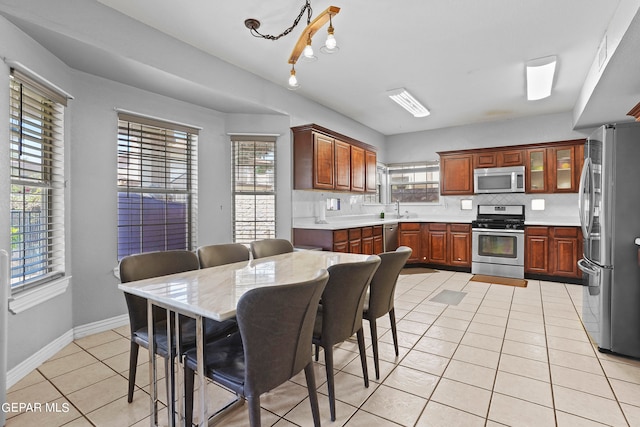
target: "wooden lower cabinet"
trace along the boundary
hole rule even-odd
[[[376,226],[349,228],[350,229],[328,230],[307,229],[293,228],[293,242],[294,246],[317,247],[327,251],[364,254],[368,255],[381,253],[383,249],[382,225]]]
[[[472,244],[471,239],[471,228],[469,224],[449,224],[449,232],[448,236],[449,242],[449,261],[450,265],[465,267],[471,266],[471,248]]]
[[[525,228],[525,273],[558,277],[581,278],[583,273],[578,269],[577,264],[582,255],[582,241],[579,227],[560,227],[530,226]]]
[[[406,246],[412,248],[412,253],[406,263],[416,263],[423,262],[421,258],[421,242],[422,238],[421,233],[421,223],[407,223],[403,222],[399,224],[398,239],[398,246]]]
[[[428,247],[428,262],[432,264],[448,265],[447,224],[445,223],[432,223],[428,225],[427,243]]]

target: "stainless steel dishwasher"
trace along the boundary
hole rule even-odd
[[[383,226],[384,252],[395,251],[398,246],[398,223],[388,223]]]

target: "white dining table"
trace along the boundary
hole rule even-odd
[[[196,319],[196,346],[198,358],[200,425],[205,425],[209,423],[203,361],[204,346],[203,339],[203,319],[208,318],[220,321],[235,317],[237,303],[241,296],[249,290],[260,287],[282,285],[306,281],[314,277],[322,270],[337,264],[365,261],[370,255],[303,250],[247,261],[119,284],[119,290],[145,298],[148,303],[149,355],[150,367],[149,372],[151,388],[151,425],[157,425],[158,402],[154,336],[152,313],[154,305],[166,309],[168,318],[175,316],[177,325],[178,315],[185,315]],[[176,409],[174,399],[168,398],[167,407],[170,427],[176,425],[175,417]],[[182,398],[178,398],[178,414],[182,414]],[[171,348],[171,332],[167,331],[169,340],[167,348]],[[175,369],[165,375],[172,375],[172,383],[175,373]]]

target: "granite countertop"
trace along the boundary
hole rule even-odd
[[[376,216],[370,215],[356,215],[345,217],[332,217],[327,218],[327,222],[319,224],[312,218],[306,218],[294,219],[293,224],[293,228],[305,229],[328,230],[333,230],[389,224],[405,222],[435,222],[458,223],[465,223],[470,224],[475,218],[475,214],[471,216],[431,215],[423,216],[414,216],[399,218],[395,218],[395,215],[388,215],[385,219],[381,219]],[[525,221],[525,225],[532,226],[580,226],[579,219],[572,217],[543,217],[539,218],[535,218]]]

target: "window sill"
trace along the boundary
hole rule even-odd
[[[21,292],[14,296],[10,297],[9,302],[9,311],[13,314],[19,314],[42,303],[66,292],[71,278],[71,276],[65,276],[49,283],[38,286],[35,288]]]

